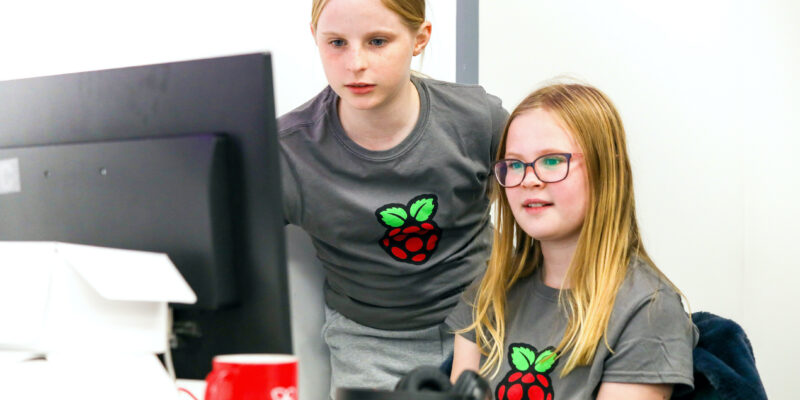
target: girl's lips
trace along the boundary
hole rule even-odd
[[[375,89],[375,84],[357,83],[353,83],[345,85],[351,93],[356,94],[365,94],[370,92]]]
[[[553,203],[549,202],[539,199],[531,199],[524,201],[522,206],[524,211],[528,213],[539,213],[553,206]]]
[[[523,207],[523,210],[527,213],[535,214],[544,212],[546,210],[551,207],[553,206],[551,205],[544,205],[542,206],[529,206]]]
[[[532,199],[526,199],[523,203],[523,207],[538,206],[542,206],[553,205],[553,203],[542,199],[534,198]]]

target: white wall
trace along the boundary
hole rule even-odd
[[[0,80],[193,59],[262,51],[272,52],[277,116],[307,101],[327,84],[309,28],[311,0],[229,0],[225,2],[194,0],[155,0],[117,1],[77,0],[64,2],[53,0],[25,0],[0,2]],[[318,336],[323,317],[322,276],[307,235],[298,229],[286,228],[295,352],[300,358],[300,392],[307,399],[323,399],[328,392],[326,349]],[[435,0],[428,3],[427,17],[433,23],[433,36],[423,58],[418,57],[411,67],[434,78],[455,81],[456,0]]]
[[[647,248],[659,266],[687,295],[693,311],[711,311],[741,323],[755,348],[756,362],[770,398],[787,399],[796,397],[794,382],[800,350],[796,337],[800,327],[796,288],[800,282],[800,264],[796,256],[800,211],[800,177],[797,160],[800,141],[800,3],[789,1],[695,1],[645,2],[630,0],[608,0],[600,2],[506,1],[483,1],[480,6],[480,84],[503,99],[509,111],[541,82],[562,74],[577,78],[603,89],[618,106],[628,133],[629,149],[633,162],[639,221]]]
[[[273,53],[277,115],[282,114],[303,103],[324,87],[326,83],[309,27],[311,0],[230,0],[225,2],[201,0],[144,0],[117,2],[90,0],[58,1],[54,0],[26,0],[0,2],[0,13],[3,17],[0,33],[0,80],[219,56],[268,50]],[[434,26],[432,40],[423,58],[418,57],[413,68],[438,79],[455,80],[455,0],[436,0],[429,3],[427,14]]]

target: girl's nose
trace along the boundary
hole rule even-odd
[[[526,166],[526,170],[525,175],[521,184],[521,186],[526,187],[534,187],[543,185],[543,182],[540,181],[536,175],[532,166]]]
[[[362,48],[353,48],[349,57],[348,64],[348,68],[352,71],[360,71],[366,69],[367,65],[367,56]]]

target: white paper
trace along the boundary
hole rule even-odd
[[[196,302],[196,295],[165,254],[60,243],[56,249],[73,268],[97,290],[105,298],[117,300],[167,302],[192,303]]]
[[[16,157],[11,159],[6,159],[0,160],[0,195],[6,194],[17,193],[21,191],[21,180],[19,164],[19,161]]]
[[[0,320],[2,324],[0,331],[0,349],[13,349],[22,350],[29,349],[39,338],[45,312],[49,299],[50,277],[51,265],[60,262],[51,252],[39,251],[30,251],[36,247],[28,243],[18,246],[6,246],[0,247]]]

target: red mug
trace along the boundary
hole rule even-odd
[[[298,362],[296,357],[292,355],[276,354],[233,354],[216,356],[212,360],[212,370],[206,378],[206,385],[205,400],[298,400],[297,389],[297,372]]]

